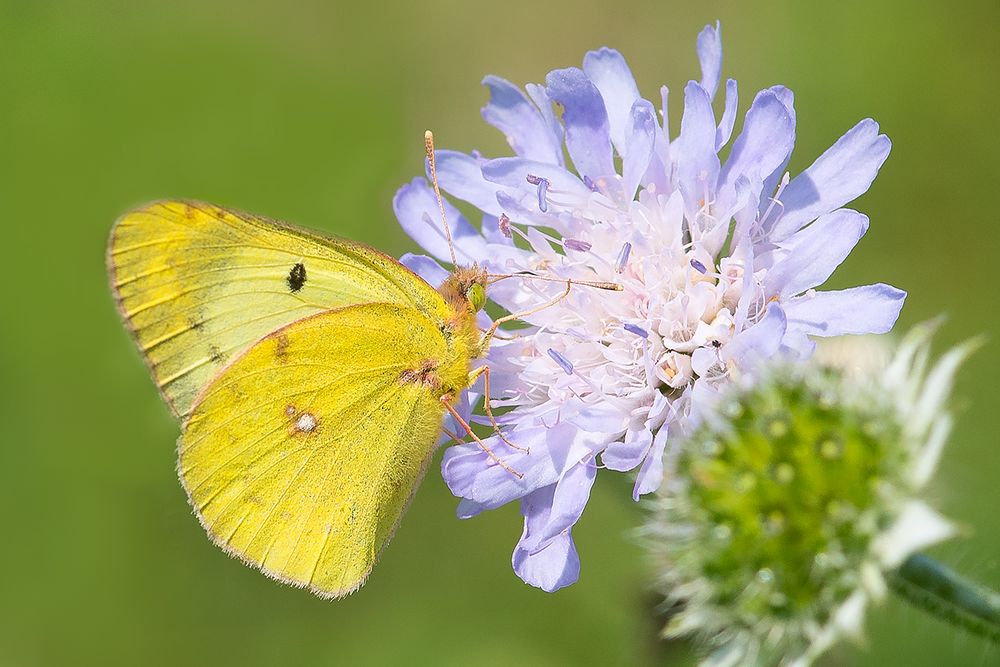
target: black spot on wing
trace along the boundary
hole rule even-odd
[[[303,263],[299,262],[292,267],[287,278],[287,283],[291,292],[295,293],[300,291],[306,282],[306,270]]]

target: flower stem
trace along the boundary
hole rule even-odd
[[[1000,643],[1000,594],[966,579],[927,556],[922,554],[913,554],[893,573],[888,576],[889,586],[898,594],[913,604],[950,623],[987,638],[996,643]]]

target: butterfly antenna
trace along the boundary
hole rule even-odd
[[[429,165],[433,187],[437,203],[443,224],[453,267],[457,265],[457,260],[450,228],[445,211],[444,205],[436,173],[436,166],[433,134],[430,130],[426,130],[424,138],[425,140],[425,150]]]
[[[519,278],[531,280],[537,280],[567,284],[584,286],[598,289],[614,291],[622,291],[623,287],[621,284],[608,281],[594,281],[562,278],[553,276],[542,276],[528,271],[509,274],[488,274],[487,279],[487,284],[490,285],[506,279],[515,278]]]

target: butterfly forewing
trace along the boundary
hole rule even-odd
[[[168,404],[181,418],[187,415],[197,394],[226,363],[258,339],[289,323],[328,309],[367,301],[404,304],[433,317],[444,317],[445,305],[435,290],[392,258],[359,244],[323,236],[255,216],[197,202],[165,201],[140,208],[121,217],[111,236],[108,259],[113,290],[121,310]]]
[[[261,340],[216,377],[196,403],[179,442],[179,472],[191,502],[214,542],[280,580],[309,588],[322,596],[339,597],[360,587],[395,528],[432,455],[443,416],[438,390],[419,374],[438,361],[447,361],[448,347],[439,327],[417,309],[393,304],[365,304],[325,312],[287,326]]]

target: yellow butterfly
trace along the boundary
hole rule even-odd
[[[458,267],[437,290],[394,259],[361,244],[330,238],[260,217],[202,203],[165,200],[133,211],[120,218],[111,234],[108,259],[112,287],[119,309],[168,405],[183,423],[178,448],[178,474],[198,518],[215,544],[272,577],[330,598],[345,596],[362,586],[396,527],[428,465],[448,412],[503,467],[451,405],[482,373],[488,397],[488,366],[472,369],[472,360],[482,356],[498,326],[525,313],[501,317],[484,333],[476,327],[476,313],[485,305],[487,282],[510,276],[489,276],[481,267]],[[446,235],[450,238],[434,170],[433,142],[428,132],[427,150]],[[484,407],[499,434],[487,397]]]

